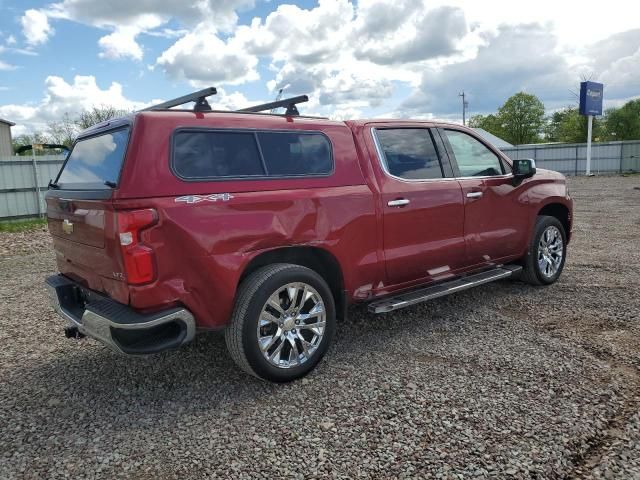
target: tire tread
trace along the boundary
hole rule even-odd
[[[520,278],[523,282],[536,286],[548,285],[550,282],[545,282],[539,277],[535,263],[537,259],[538,238],[542,230],[552,223],[562,231],[565,248],[564,254],[566,258],[566,234],[560,221],[556,217],[544,215],[539,215],[536,220],[531,238],[529,244],[522,271]]]
[[[298,265],[283,263],[277,263],[260,268],[248,276],[240,285],[238,291],[239,291],[231,318],[230,323],[225,331],[225,339],[228,351],[236,364],[245,372],[258,378],[263,378],[255,372],[248,361],[243,344],[243,332],[244,322],[247,315],[247,311],[254,296],[262,286],[264,282],[276,274],[289,269],[304,269],[314,271]]]

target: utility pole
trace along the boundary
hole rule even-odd
[[[462,99],[462,108],[463,122],[463,126],[467,125],[466,124],[466,110],[468,106],[468,101],[466,101],[466,96],[464,91],[463,91],[458,95],[463,98]]]

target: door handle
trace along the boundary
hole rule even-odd
[[[467,198],[479,198],[483,196],[483,192],[479,191],[475,191],[477,192],[468,192],[466,195]]]
[[[387,205],[391,207],[399,207],[407,205],[411,202],[407,199],[396,199],[394,200],[388,201]]]

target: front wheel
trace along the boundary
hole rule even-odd
[[[557,281],[563,269],[566,258],[566,234],[562,223],[555,217],[541,215],[537,218],[527,255],[525,259],[522,280],[533,285],[548,285]]]
[[[334,333],[336,320],[334,299],[324,279],[313,270],[298,265],[286,264],[276,264],[260,268],[241,283],[230,325],[225,332],[227,347],[234,361],[246,372],[263,379],[276,382],[288,382],[304,376],[315,367],[327,351]]]

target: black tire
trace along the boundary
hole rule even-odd
[[[323,357],[330,345],[335,331],[336,318],[335,303],[330,289],[322,277],[311,269],[294,264],[273,264],[259,269],[247,277],[239,287],[235,305],[230,324],[225,331],[226,344],[232,358],[241,369],[250,374],[262,379],[275,382],[289,382],[304,376],[312,370]],[[322,300],[325,316],[324,332],[314,352],[300,364],[286,368],[277,367],[266,359],[258,343],[258,324],[263,308],[271,295],[287,284],[297,282],[303,283],[313,287]]]
[[[532,285],[549,285],[557,281],[563,270],[566,258],[566,249],[567,243],[565,230],[561,222],[555,217],[541,215],[537,217],[527,253],[524,259],[523,271],[521,276],[521,280]],[[554,227],[559,231],[562,242],[562,257],[556,271],[552,275],[548,275],[542,270],[538,261],[539,255],[540,244],[542,236],[550,227]]]

